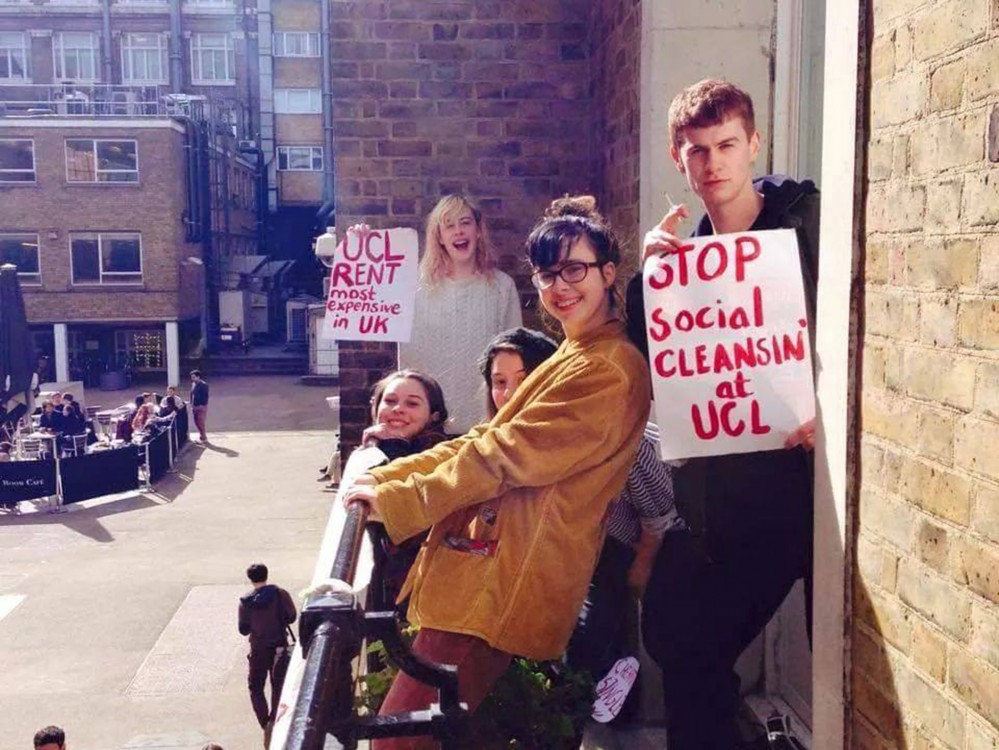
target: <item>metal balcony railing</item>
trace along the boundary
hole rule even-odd
[[[347,509],[329,577],[344,584],[343,590],[311,596],[303,608],[300,623],[300,640],[304,666],[283,750],[324,750],[330,736],[345,750],[356,748],[358,741],[364,739],[413,736],[433,736],[444,750],[457,750],[467,725],[467,707],[459,701],[456,667],[432,663],[412,653],[402,640],[396,612],[367,612],[353,588],[369,510],[365,503],[352,503]],[[354,708],[354,685],[353,664],[361,656],[364,642],[369,639],[382,640],[391,661],[409,676],[437,689],[438,701],[420,711],[380,716],[358,716]],[[372,579],[368,588],[374,591],[380,582]]]
[[[0,87],[0,116],[11,117],[68,116],[94,118],[135,118],[186,116],[198,120],[219,115],[224,108],[232,109],[231,103],[221,100],[211,100],[206,96],[170,92],[168,85],[150,84],[118,85],[95,83],[64,82],[57,84],[17,84]]]

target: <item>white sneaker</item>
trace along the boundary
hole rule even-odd
[[[592,718],[599,723],[608,723],[618,715],[629,693],[637,679],[639,668],[639,661],[634,657],[629,656],[618,660],[604,677],[595,686],[595,698],[592,709]]]

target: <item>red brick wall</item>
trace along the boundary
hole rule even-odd
[[[588,25],[590,3],[585,0],[527,3],[418,0],[332,0],[332,28],[337,224],[342,229],[362,219],[376,227],[421,225],[438,198],[449,192],[465,192],[480,204],[498,250],[502,268],[516,275],[527,300],[532,297],[521,260],[522,242],[551,198],[577,191],[600,192],[592,163],[594,113],[591,93]],[[370,347],[363,350],[343,346],[340,357],[343,438],[346,447],[353,445],[367,419],[366,405],[371,382],[395,364],[394,347]]]
[[[612,223],[625,247],[629,263],[639,237],[640,78],[641,0],[600,0],[592,4],[590,45],[596,134],[595,160],[599,176],[598,198],[602,210]]]

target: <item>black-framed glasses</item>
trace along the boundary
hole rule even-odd
[[[596,262],[570,261],[556,270],[546,269],[536,270],[531,277],[532,284],[539,290],[544,290],[549,288],[554,284],[557,277],[561,277],[566,283],[580,283],[586,276],[589,269],[602,267],[606,263]]]

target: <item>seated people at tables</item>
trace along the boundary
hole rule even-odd
[[[516,655],[544,661],[561,657],[569,641],[602,548],[608,507],[624,487],[642,437],[650,406],[650,376],[644,358],[625,336],[615,284],[621,249],[608,226],[583,215],[542,218],[525,243],[543,308],[560,324],[566,340],[517,390],[495,417],[458,437],[360,476],[343,500],[369,502],[373,520],[382,520],[391,539],[398,544],[430,529],[401,594],[410,596],[407,614],[421,628],[413,644],[414,653],[429,660],[457,665],[460,698],[473,713]],[[383,715],[427,708],[437,691],[400,672],[380,708]],[[438,746],[434,739],[423,737],[373,741],[373,750],[429,750]],[[467,746],[477,747],[474,731]]]
[[[136,412],[132,420],[131,424],[133,432],[141,430],[145,428],[147,422],[156,415],[156,410],[155,405],[151,402],[146,402],[137,408]]]
[[[67,405],[71,406],[76,414],[82,420],[86,421],[85,415],[79,403],[72,394],[64,393],[62,397],[63,406]]]
[[[361,443],[363,447],[376,446],[391,460],[416,453],[434,446],[448,437],[442,429],[449,415],[441,387],[433,378],[414,370],[401,370],[390,374],[373,386],[371,402],[371,426],[364,431]],[[424,537],[421,535],[397,545],[391,543],[380,524],[371,524],[376,561],[381,572],[382,590],[373,592],[371,605],[376,609],[390,609],[394,605],[410,567],[415,559]]]
[[[64,416],[62,410],[57,410],[52,400],[47,400],[43,402],[39,427],[43,429],[58,433],[63,431]]]
[[[175,406],[177,410],[182,409],[186,404],[178,393],[175,386],[169,386],[167,389],[167,397],[174,399]]]
[[[62,434],[67,435],[76,435],[85,433],[86,429],[85,421],[73,407],[70,403],[65,403],[63,407]]]
[[[156,415],[161,418],[170,416],[178,411],[179,411],[175,397],[169,395],[162,400]]]

